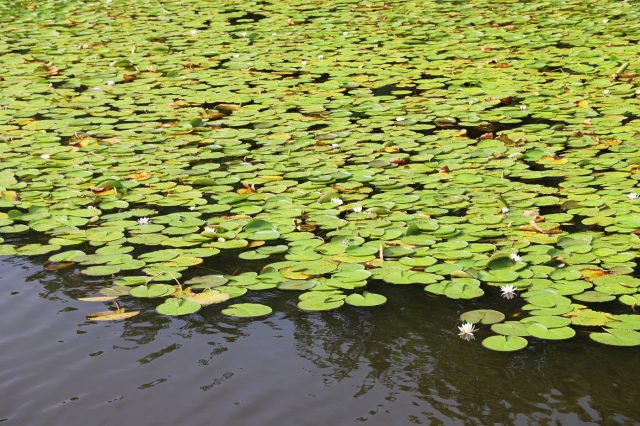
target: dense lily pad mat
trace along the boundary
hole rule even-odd
[[[242,2],[134,3],[122,1],[80,2],[6,2],[1,7],[0,107],[0,254],[48,255],[47,269],[77,267],[86,275],[104,278],[104,296],[157,298],[160,314],[184,315],[253,291],[302,291],[298,305],[303,310],[330,310],[345,305],[374,306],[387,300],[364,290],[372,279],[395,285],[424,285],[426,293],[457,299],[483,298],[489,306],[497,302],[499,286],[525,314],[490,329],[507,336],[509,350],[526,346],[520,338],[565,339],[582,330],[596,332],[591,339],[607,344],[640,345],[635,333],[640,323],[633,310],[640,299],[637,260],[640,247],[640,83],[640,11],[628,2],[597,1],[487,2]],[[247,268],[234,274],[197,273],[215,267],[217,254],[235,249]]]

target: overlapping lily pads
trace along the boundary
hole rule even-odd
[[[518,314],[510,318],[494,310],[463,314],[463,320],[497,332],[482,343],[493,350],[513,350],[525,347],[528,339],[569,339],[582,328],[597,342],[630,347],[637,339],[635,306],[640,302],[637,262],[640,251],[640,85],[640,46],[633,30],[640,14],[630,3],[605,1],[586,7],[580,2],[490,3],[474,1],[454,5],[433,2],[329,3],[310,8],[283,0],[269,3],[207,2],[143,4],[131,15],[129,1],[115,0],[94,5],[46,0],[34,5],[0,4],[0,20],[7,29],[0,36],[0,255],[38,256],[49,271],[71,268],[106,285],[99,291],[104,297],[157,299],[159,314],[186,315],[206,309],[248,314],[266,311],[240,303],[228,308],[226,302],[256,291],[293,291],[300,310],[319,311],[381,305],[387,298],[367,288],[373,280],[400,286],[421,286],[430,298],[475,299],[498,306],[501,292]],[[132,316],[118,310],[93,316],[99,319],[124,319]]]

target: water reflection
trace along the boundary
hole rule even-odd
[[[1,259],[3,265],[0,332],[0,394],[0,416],[16,424],[43,424],[45,414],[49,425],[72,424],[79,414],[91,409],[97,425],[121,424],[121,418],[149,418],[149,424],[174,424],[189,416],[189,424],[211,424],[211,411],[220,424],[371,424],[633,424],[640,419],[640,408],[636,405],[635,378],[640,372],[637,350],[594,345],[583,334],[570,343],[531,344],[525,351],[509,355],[487,351],[477,342],[464,342],[456,336],[456,316],[466,310],[482,306],[482,302],[454,303],[427,296],[420,287],[377,285],[371,290],[387,295],[389,304],[373,309],[344,308],[324,313],[299,312],[294,293],[252,292],[244,300],[269,304],[276,313],[260,321],[224,317],[215,306],[184,318],[169,318],[154,313],[155,302],[136,300],[128,309],[141,309],[144,313],[125,322],[99,323],[84,320],[85,314],[103,307],[74,300],[97,286],[69,271],[41,273],[41,266],[19,258]]]

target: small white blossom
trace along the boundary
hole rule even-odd
[[[513,299],[516,295],[516,288],[512,285],[508,284],[510,285],[501,286],[500,288],[502,295],[503,298],[508,299]]]
[[[608,89],[605,89],[603,92],[604,95],[608,95],[612,92]]]
[[[190,211],[194,211],[196,210],[196,206],[190,206],[189,209]]]
[[[239,53],[235,53],[231,55],[233,56],[232,57],[236,58],[240,57],[240,54]]]
[[[352,210],[356,213],[358,213],[362,212],[363,207],[360,205],[357,205],[353,206]]]
[[[241,35],[241,37],[245,38],[246,36],[247,38],[247,32],[242,32]]]
[[[522,262],[522,257],[516,253],[512,253],[510,256],[511,259],[516,262]]]
[[[94,210],[98,210],[97,207],[93,206],[94,205],[91,205],[87,206],[87,209]]]
[[[527,109],[527,105],[520,105],[519,108],[521,110],[525,110]]]
[[[208,227],[208,226],[204,228],[204,232],[212,233],[216,233],[217,231],[217,229],[212,227]]]
[[[508,207],[505,207],[501,208],[501,213],[504,214],[505,214],[509,212],[509,208]]]
[[[638,193],[632,192],[627,195],[627,197],[631,200],[633,200],[639,198],[640,196]]]
[[[90,45],[88,44],[83,44],[81,47],[81,49],[89,49],[90,47]]]
[[[343,200],[339,198],[333,198],[332,197],[331,202],[337,205],[341,205],[343,204]]]
[[[225,242],[226,240],[225,238],[221,237],[220,236],[217,240],[217,242]]]
[[[398,117],[397,116],[395,120],[399,122],[406,120],[406,117],[402,116]]]
[[[48,154],[44,154],[40,155],[40,157],[41,158],[46,160],[50,158],[50,155]]]
[[[324,59],[324,55],[317,55],[317,59]]]
[[[606,18],[601,21],[605,24],[606,24],[610,21],[608,20],[610,19]]]
[[[306,66],[308,63],[308,61],[304,60],[302,62],[301,60],[301,65],[304,66]]]
[[[110,80],[105,83],[109,86],[111,86],[115,85],[115,81]]]
[[[337,143],[332,143],[331,146],[331,148],[336,149],[340,148],[339,147],[339,144]]]
[[[557,265],[557,268],[562,268],[566,266],[564,263],[561,263]]]
[[[343,36],[347,36],[349,33],[346,31],[345,30],[342,34]]]
[[[137,220],[138,225],[139,224],[142,225],[146,225],[151,223],[151,220],[147,217],[142,217]]]
[[[191,29],[193,30],[190,30],[190,34],[193,36],[197,35],[198,33],[199,32],[195,29]]]
[[[467,341],[469,341],[475,338],[473,333],[477,330],[474,324],[472,323],[464,322],[461,326],[457,326],[460,332],[458,335],[463,339]]]

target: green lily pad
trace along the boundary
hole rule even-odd
[[[188,315],[197,312],[202,307],[199,303],[186,299],[172,298],[168,298],[165,302],[161,304],[156,307],[156,311],[161,314],[173,316]]]
[[[352,294],[346,297],[344,301],[348,304],[353,306],[364,307],[378,306],[386,303],[387,299],[385,296],[365,291],[361,294]]]
[[[222,311],[223,314],[231,316],[240,317],[254,317],[267,315],[272,313],[272,309],[268,306],[260,304],[250,303],[242,303],[238,304],[234,304],[229,306]]]
[[[506,352],[510,352],[520,350],[526,347],[528,343],[527,339],[519,336],[509,335],[497,335],[495,336],[491,336],[486,338],[482,341],[482,345],[487,348],[495,351]]]
[[[589,334],[589,337],[596,342],[608,345],[617,346],[636,346],[640,345],[640,332],[632,330],[618,329],[605,329],[605,332],[594,332]]]
[[[150,298],[167,296],[173,294],[176,290],[174,286],[169,285],[165,284],[152,284],[148,286],[137,286],[131,289],[130,294],[135,297]]]
[[[461,321],[476,324],[483,324],[487,325],[501,322],[505,319],[505,315],[501,312],[495,310],[485,309],[481,309],[477,310],[473,310],[462,313],[459,318]]]

